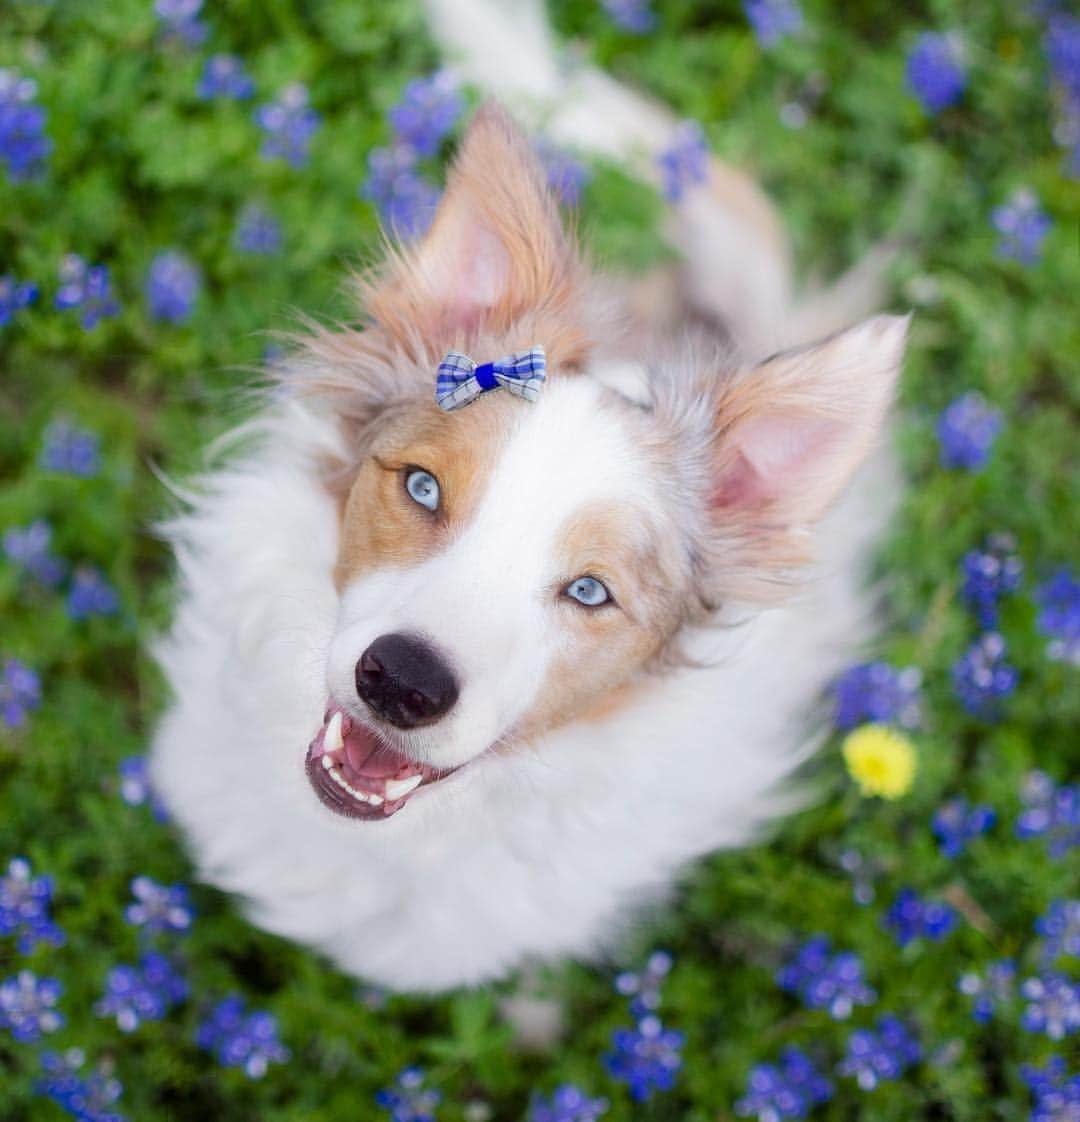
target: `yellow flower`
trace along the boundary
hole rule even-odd
[[[842,745],[842,753],[850,775],[858,784],[864,796],[878,795],[887,799],[899,798],[910,790],[916,770],[917,760],[914,745],[906,737],[883,725],[869,724],[856,729],[847,736]]]

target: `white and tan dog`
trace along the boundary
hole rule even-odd
[[[769,210],[753,189],[720,166],[672,220],[674,238],[694,240],[693,223],[737,228],[739,257],[711,266],[694,254],[682,289],[724,326],[727,342],[628,310],[620,286],[595,275],[562,225],[527,142],[501,111],[485,107],[469,127],[430,235],[362,283],[368,326],[314,331],[283,369],[284,387],[238,435],[231,460],[204,479],[188,511],[171,524],[182,593],[174,627],[159,654],[175,697],[153,744],[153,782],[188,838],[201,876],[241,896],[256,923],[320,949],[347,971],[398,989],[433,990],[498,977],[530,960],[589,955],[609,946],[638,909],[664,898],[686,863],[717,848],[745,844],[792,801],[783,781],[816,744],[807,717],[823,686],[868,632],[860,565],[890,509],[894,488],[884,458],[858,471],[881,432],[902,357],[906,320],[886,316],[767,357],[767,333],[797,337],[807,309],[766,307],[787,300],[786,260]],[[435,370],[451,348],[484,362],[537,345],[546,349],[547,378],[535,404],[497,390],[452,413],[434,404]],[[777,278],[744,317],[737,309],[767,276]]]

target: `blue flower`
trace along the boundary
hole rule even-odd
[[[91,1071],[85,1078],[80,1074],[85,1063],[85,1055],[81,1049],[73,1048],[61,1054],[49,1051],[42,1052],[41,1065],[44,1075],[35,1084],[35,1091],[50,1099],[80,1122],[126,1122],[125,1117],[111,1109],[122,1094],[122,1083],[102,1070]]]
[[[24,528],[13,527],[6,532],[3,539],[3,550],[8,559],[29,577],[47,588],[55,587],[64,577],[66,570],[65,562],[50,551],[52,529],[47,521],[39,519]]]
[[[671,203],[678,203],[691,186],[706,182],[708,175],[708,145],[702,128],[696,121],[688,120],[679,126],[671,145],[656,158],[661,177],[663,194]]]
[[[64,1024],[65,1018],[55,1007],[63,989],[62,984],[55,978],[38,978],[31,970],[24,970],[0,983],[0,1029],[7,1029],[18,1043],[33,1043],[40,1039],[42,1035],[54,1032]]]
[[[932,831],[938,839],[941,851],[947,858],[955,858],[961,854],[969,841],[987,832],[996,821],[996,813],[990,805],[982,804],[972,807],[964,797],[957,797],[943,803],[934,816],[932,822]]]
[[[102,319],[117,316],[120,306],[112,294],[108,268],[102,265],[90,266],[77,254],[68,254],[62,260],[59,271],[61,286],[55,297],[56,307],[62,310],[81,309],[80,321],[84,330],[92,330]]]
[[[940,415],[937,426],[941,464],[949,468],[962,468],[969,471],[980,471],[987,463],[993,445],[1003,423],[999,411],[989,406],[984,397],[976,391],[969,391],[952,402]]]
[[[1052,1040],[1059,1041],[1080,1029],[1080,983],[1073,982],[1063,974],[1050,972],[1043,975],[1027,979],[1021,986],[1021,993],[1027,1004],[1022,1017],[1022,1025],[1029,1032],[1044,1034]]]
[[[243,997],[232,994],[215,1006],[210,1015],[199,1027],[196,1038],[198,1046],[214,1054],[221,1065],[228,1067],[240,1067],[251,1080],[264,1077],[271,1063],[284,1063],[291,1053],[279,1041],[276,1019],[270,1013],[259,1011],[247,1012]]]
[[[1074,177],[1080,177],[1080,19],[1053,10],[1048,21],[1044,43],[1053,79],[1057,117],[1053,132],[1055,140],[1069,151],[1065,164],[1065,173]]]
[[[167,957],[152,950],[143,955],[137,968],[123,964],[113,968],[107,977],[105,993],[93,1009],[99,1017],[113,1017],[121,1031],[131,1033],[143,1022],[161,1020],[172,1007],[187,999],[188,985]]]
[[[47,112],[34,102],[37,92],[37,85],[32,79],[22,78],[13,71],[0,68],[0,164],[4,165],[11,180],[20,181],[35,177],[43,170],[44,163],[51,150],[51,142],[44,134]]]
[[[646,34],[655,28],[657,21],[656,16],[651,7],[651,0],[602,0],[602,7],[614,24],[623,30],[640,35]]]
[[[198,96],[204,99],[223,98],[240,100],[250,98],[255,92],[254,82],[245,71],[243,61],[236,56],[228,54],[216,54],[207,59],[197,87]]]
[[[44,432],[39,464],[44,470],[74,475],[81,478],[90,478],[98,474],[100,467],[100,438],[91,431],[78,428],[64,419],[51,421]]]
[[[119,595],[98,568],[90,565],[80,565],[75,569],[67,600],[67,613],[72,620],[79,621],[98,615],[103,616],[114,614],[119,610]]]
[[[611,1037],[612,1050],[603,1057],[604,1066],[612,1077],[628,1085],[631,1098],[637,1102],[647,1102],[655,1091],[671,1089],[682,1063],[681,1050],[686,1040],[681,1032],[665,1028],[657,1016],[651,1014],[640,1019],[635,1029],[625,1028],[616,1029]]]
[[[544,137],[536,137],[533,146],[543,169],[548,188],[553,191],[564,206],[571,207],[576,206],[580,200],[581,193],[590,178],[589,171],[582,162],[567,152],[555,146]]]
[[[926,32],[918,37],[907,58],[906,77],[908,87],[928,113],[934,114],[956,103],[961,99],[966,83],[963,46],[957,34]]]
[[[903,888],[898,892],[893,904],[883,918],[883,926],[892,933],[898,945],[904,947],[918,937],[925,937],[935,941],[941,940],[955,928],[957,921],[957,914],[951,906],[939,901],[924,900],[911,888]]]
[[[201,287],[200,271],[185,254],[171,249],[155,256],[148,270],[146,285],[146,294],[151,318],[168,322],[179,323],[190,317]]]
[[[165,822],[168,816],[164,805],[152,787],[149,779],[147,757],[140,755],[126,757],[119,765],[120,785],[120,795],[123,801],[131,806],[149,805],[152,814],[156,821]]]
[[[833,687],[835,703],[834,722],[839,730],[849,730],[866,723],[881,724],[896,724],[910,728],[919,724],[921,706],[920,691],[922,676],[918,669],[911,667],[898,670],[882,661],[854,665],[849,668],[838,678]]]
[[[20,728],[25,722],[27,713],[39,707],[41,702],[40,680],[36,672],[17,659],[9,657],[4,660],[0,676],[0,717],[9,728]]]
[[[836,1070],[843,1075],[853,1077],[863,1091],[872,1091],[883,1081],[896,1080],[921,1057],[921,1049],[918,1042],[903,1023],[893,1016],[884,1016],[877,1021],[876,1030],[855,1030],[848,1038],[845,1057]]]
[[[37,299],[38,293],[37,286],[31,283],[20,283],[11,275],[0,276],[0,328],[4,327],[11,323],[17,312],[27,307]]]
[[[17,935],[17,948],[20,954],[30,954],[39,942],[57,946],[64,944],[65,933],[51,920],[50,909],[54,888],[52,878],[47,876],[33,878],[30,865],[24,858],[14,858],[9,862],[7,875],[0,879],[0,936]]]
[[[630,1007],[630,1012],[635,1018],[643,1016],[659,1008],[661,1001],[661,986],[673,966],[673,957],[667,951],[656,951],[650,955],[643,970],[639,973],[624,971],[616,976],[614,984],[616,990],[619,994],[633,998]]]
[[[234,236],[234,246],[241,252],[257,255],[275,255],[282,247],[282,232],[280,224],[266,208],[257,203],[249,203],[242,211],[239,216]]]
[[[790,1047],[781,1052],[779,1065],[764,1063],[756,1065],[749,1072],[746,1095],[735,1103],[734,1110],[741,1117],[755,1117],[761,1122],[781,1122],[786,1119],[803,1119],[818,1105],[829,1100],[834,1092],[831,1082],[819,1072],[809,1057],[798,1048]]]
[[[1029,1122],[1075,1122],[1080,1116],[1080,1073],[1067,1079],[1065,1061],[1060,1057],[1055,1056],[1050,1059],[1045,1068],[1041,1069],[1028,1065],[1021,1066],[1021,1074],[1035,1100]]]
[[[1025,776],[1021,792],[1024,809],[1016,820],[1015,831],[1018,838],[1046,837],[1049,855],[1057,860],[1080,843],[1080,786],[1070,785],[1056,786],[1050,776],[1036,769]]]
[[[1015,592],[1020,586],[1023,573],[1023,563],[1015,553],[1016,543],[1011,534],[995,533],[988,538],[984,549],[970,551],[964,556],[962,564],[963,582],[960,596],[974,612],[981,626],[991,628],[996,627],[998,616],[998,602],[1003,596]]]
[[[834,1020],[846,1019],[857,1005],[871,1005],[878,999],[875,991],[866,984],[863,963],[855,952],[839,952],[832,955],[830,940],[823,934],[810,939],[800,947],[795,957],[779,971],[776,977],[777,984],[785,991],[797,995],[808,1008],[824,1008]]]
[[[394,1087],[378,1091],[375,1096],[376,1104],[390,1113],[392,1122],[434,1122],[435,1110],[442,1098],[441,1093],[434,1089],[424,1087],[424,1072],[419,1068],[409,1067],[399,1073]]]
[[[1045,940],[1042,951],[1043,962],[1051,964],[1063,956],[1080,958],[1080,899],[1054,900],[1045,914],[1036,921],[1035,929]]]
[[[766,48],[773,47],[784,38],[801,30],[803,23],[803,15],[798,0],[744,0],[743,4],[746,16],[760,45]]]
[[[208,28],[198,17],[203,5],[203,0],[155,0],[154,10],[162,24],[162,28],[166,37],[193,46],[201,44],[207,36]]]
[[[399,142],[422,157],[431,157],[437,153],[443,140],[455,126],[464,108],[464,101],[458,80],[450,71],[440,70],[427,77],[416,79],[408,83],[398,103],[390,109],[388,116]]]
[[[394,147],[373,149],[368,155],[368,174],[360,194],[375,204],[384,226],[398,238],[411,239],[421,236],[431,224],[440,195],[439,190],[416,171],[416,155],[410,148],[399,145]]]
[[[1016,669],[1006,661],[1007,647],[1003,638],[998,632],[987,632],[980,636],[954,664],[952,670],[954,690],[962,705],[970,714],[983,720],[994,721],[1000,716],[1001,702],[1015,690],[1019,678]]]
[[[1056,661],[1064,661],[1080,667],[1080,585],[1069,569],[1062,567],[1036,590],[1035,597],[1040,609],[1037,621],[1038,629],[1051,640],[1047,648],[1048,657]]]
[[[185,932],[190,928],[193,917],[187,890],[183,885],[177,884],[170,886],[160,885],[147,876],[138,876],[131,881],[131,889],[136,902],[125,908],[125,917],[128,922],[152,933],[163,932]]]
[[[309,92],[302,83],[294,82],[284,88],[276,100],[258,107],[255,112],[255,121],[265,134],[261,150],[262,155],[267,159],[284,158],[293,168],[302,168],[308,161],[311,140],[321,123],[321,116],[308,105]]]
[[[1001,236],[996,249],[998,256],[1011,259],[1026,265],[1034,263],[1041,255],[1042,244],[1052,225],[1050,217],[1041,210],[1036,195],[1029,189],[1023,188],[1014,192],[1008,201],[995,209],[992,214],[992,224]]]
[[[565,1084],[556,1089],[549,1100],[535,1098],[530,1107],[526,1122],[596,1122],[607,1110],[609,1104],[605,1098],[590,1099],[580,1088],[570,1084]]]
[[[974,972],[965,973],[958,981],[958,991],[974,999],[972,1013],[974,1020],[981,1024],[987,1023],[998,1009],[1012,1001],[1015,993],[1016,963],[1011,960],[1001,960],[990,964],[984,977]]]

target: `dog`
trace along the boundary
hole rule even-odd
[[[670,213],[670,238],[687,251],[680,271],[634,284],[598,273],[562,222],[528,139],[504,111],[489,102],[476,114],[461,145],[430,232],[358,279],[365,325],[311,328],[277,369],[277,384],[165,529],[177,556],[179,600],[172,629],[155,650],[173,694],[152,744],[152,782],[188,842],[201,878],[239,896],[255,924],[319,950],[343,970],[394,990],[431,992],[497,979],[531,963],[605,953],[639,915],[669,899],[680,872],[702,854],[755,841],[806,795],[790,778],[822,740],[812,716],[823,688],[873,630],[864,567],[898,494],[885,426],[904,352],[907,318],[880,315],[832,330],[873,286],[845,280],[828,293],[793,301],[787,251],[776,215],[751,180],[713,160],[707,179]],[[651,105],[626,115],[636,131],[646,118],[658,145],[676,124]],[[609,135],[575,107],[565,131],[587,146]],[[617,90],[624,109],[640,107],[634,92]]]

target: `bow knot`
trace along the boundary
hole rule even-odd
[[[469,356],[453,351],[447,354],[438,368],[435,398],[439,407],[445,411],[457,409],[474,402],[481,394],[503,387],[516,396],[531,402],[537,402],[541,383],[545,380],[546,361],[543,346],[535,346],[526,351],[516,352],[491,363],[478,364]]]

